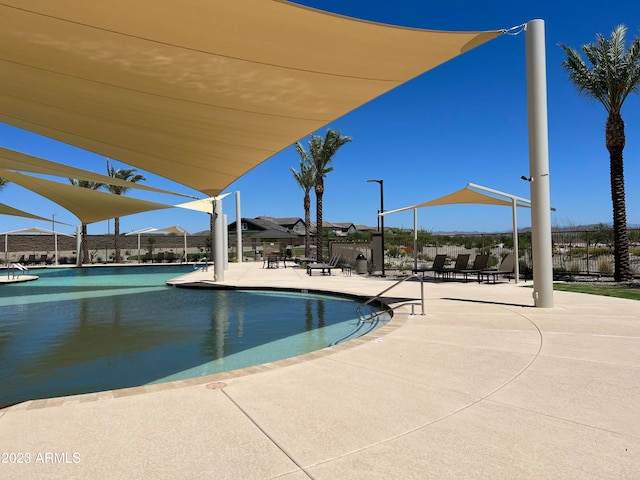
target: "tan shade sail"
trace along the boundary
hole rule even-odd
[[[3,169],[57,176],[89,181],[119,186],[127,188],[135,188],[143,190],[185,197],[190,196],[165,190],[104,175],[65,165],[4,148],[0,147],[0,168]]]
[[[385,211],[383,215],[387,215],[420,208],[456,204],[469,204],[492,205],[505,206],[512,207],[513,205],[511,201],[504,200],[491,195],[472,190],[466,187],[450,194],[420,204],[393,210]],[[530,208],[530,205],[519,201],[516,205],[517,207]]]
[[[79,218],[82,223],[87,224],[117,217],[159,209],[172,208],[172,206],[89,189],[29,176],[0,169],[0,176],[49,199],[65,208]]]
[[[20,210],[4,204],[0,203],[0,215],[8,215],[29,218],[38,220],[51,221],[51,219],[46,218]]]
[[[216,195],[247,171],[310,133],[405,82],[499,35],[500,31],[478,32],[443,32],[394,27],[351,19],[273,0],[170,1],[166,0],[111,0],[103,2],[68,0],[3,0],[0,11],[0,121],[68,143],[179,182],[209,195]]]

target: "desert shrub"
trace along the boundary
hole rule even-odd
[[[613,272],[613,267],[611,261],[607,258],[602,257],[598,261],[598,269],[601,274],[612,274]]]

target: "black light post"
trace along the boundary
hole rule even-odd
[[[385,247],[384,234],[384,216],[378,215],[379,222],[379,226],[381,234],[382,250],[382,276],[385,277],[385,266],[384,251]],[[380,187],[380,209],[379,213],[384,213],[384,205],[383,180],[382,179],[378,180],[366,180],[370,183],[376,182],[374,183],[379,183]]]

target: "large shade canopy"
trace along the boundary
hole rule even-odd
[[[160,193],[182,196],[189,196],[186,195],[120,179],[61,164],[8,149],[0,147],[0,169],[34,173],[64,177],[101,183],[109,185],[114,185],[129,188],[133,188]]]
[[[112,194],[30,176],[4,170],[0,170],[0,176],[9,180],[51,200],[65,208],[80,219],[82,223],[87,224],[136,213],[168,208],[172,208],[174,206]]]
[[[46,218],[21,210],[17,209],[13,207],[0,203],[0,215],[8,215],[29,218],[38,220],[51,221],[51,219]]]
[[[440,206],[458,204],[471,204],[486,205],[507,206],[512,208],[512,220],[514,251],[517,259],[519,250],[518,245],[518,237],[517,216],[516,211],[518,207],[527,208],[531,208],[531,201],[523,198],[479,185],[469,183],[466,187],[450,194],[416,205],[388,211],[378,215],[386,215],[393,214],[410,210],[414,210],[414,268],[417,269],[418,258],[417,247],[417,210],[426,207]],[[516,260],[514,268],[515,283],[519,282],[519,262]]]
[[[243,174],[306,135],[405,82],[499,35],[501,31],[475,32],[441,32],[395,27],[346,18],[275,0],[170,1],[166,0],[112,0],[105,2],[66,0],[3,0],[0,11],[0,121],[86,149],[176,181],[214,197]]]
[[[512,207],[514,202],[502,199],[492,195],[474,190],[468,186],[455,192],[418,204],[393,210],[386,211],[381,215],[388,215],[421,208],[457,204],[469,204],[490,205],[505,206]],[[516,203],[516,207],[530,208],[530,200],[519,199]]]

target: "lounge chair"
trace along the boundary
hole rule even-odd
[[[36,262],[39,264],[46,265],[47,261],[47,259],[48,255],[46,254],[42,255],[41,255],[39,260]]]
[[[333,269],[341,268],[338,264],[340,258],[340,254],[334,254],[330,259],[329,263],[312,263],[307,265],[307,271],[308,275],[312,276],[312,272],[315,270],[320,270],[322,275],[329,274],[330,276]]]
[[[439,274],[444,278],[450,278],[451,275],[458,271],[466,269],[468,265],[470,254],[459,254],[456,259],[454,267],[443,268],[439,270],[435,270],[436,275]]]
[[[165,257],[165,253],[163,252],[159,252],[156,257],[156,262],[159,263],[163,263]]]
[[[147,253],[143,255],[142,260],[143,263],[149,262],[153,262],[153,254],[151,253]]]
[[[480,272],[486,269],[489,257],[489,255],[483,254],[478,254],[475,258],[473,263],[471,267],[458,270],[454,270],[453,275],[462,274],[464,277],[464,281],[467,282],[469,274],[476,274],[478,277],[478,282],[480,282]]]
[[[267,255],[265,264],[264,262],[263,264],[263,268],[264,268],[266,264],[266,268],[279,268],[279,254],[275,253],[271,253]]]
[[[51,258],[46,260],[46,265],[53,265],[55,261],[56,257],[56,255],[53,255]]]
[[[176,257],[174,253],[175,252],[168,252],[166,255],[165,259],[167,263],[172,263],[176,261]]]
[[[506,276],[514,274],[515,266],[515,257],[513,253],[509,253],[503,257],[502,261],[496,269],[486,269],[479,272],[479,281],[481,281],[483,277],[487,277],[487,283],[491,277],[495,285],[496,281],[496,277],[501,276]]]
[[[426,272],[433,271],[439,271],[443,269],[445,265],[447,254],[437,254],[434,259],[433,263],[431,267],[423,267],[411,270],[415,274],[422,273],[423,280],[424,279]]]
[[[28,258],[25,262],[25,265],[33,265],[37,262],[35,254],[30,254]]]
[[[21,256],[16,263],[20,264],[24,264],[26,263],[25,256],[26,255],[21,255]]]

